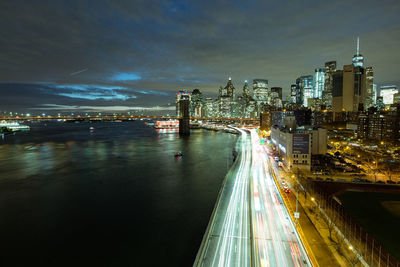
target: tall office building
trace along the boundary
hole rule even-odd
[[[279,95],[279,99],[283,100],[282,99],[282,88],[280,87],[271,87],[271,93],[277,93]]]
[[[290,93],[290,101],[288,102],[292,103],[296,103],[296,84],[292,84],[291,86]]]
[[[280,87],[271,87],[271,90],[268,104],[271,106],[279,108],[282,108],[282,88]]]
[[[203,116],[203,103],[202,94],[199,89],[194,89],[192,92],[191,96],[190,105],[190,116],[199,117]]]
[[[248,98],[250,97],[250,91],[247,80],[245,80],[243,88],[243,95],[242,93],[243,98],[247,99]]]
[[[364,60],[363,56],[359,53],[359,38],[357,38],[357,43],[356,54],[352,60],[353,64],[343,66],[343,71],[338,71],[334,72],[332,76],[333,80],[332,101],[332,110],[334,113],[341,112],[353,112],[362,111],[365,109],[366,97],[366,72],[364,68],[363,69]],[[372,67],[369,70],[369,75],[373,77]],[[336,119],[336,114],[334,116]]]
[[[298,84],[302,102],[300,103],[305,107],[307,107],[308,104],[307,103],[308,98],[313,98],[314,91],[313,88],[313,76],[311,75],[305,75],[307,76],[302,76],[297,79],[296,80],[296,85]]]
[[[268,81],[269,80],[263,79],[254,79],[253,82],[253,97],[256,102],[260,104],[263,103],[265,104],[268,103],[269,96]]]
[[[378,111],[380,111],[384,110],[385,106],[384,101],[383,103],[383,98],[382,96],[378,96],[376,101],[376,105],[375,105]]]
[[[218,113],[218,102],[213,100],[212,98],[205,98],[204,105],[204,112],[206,117],[217,117]]]
[[[399,92],[397,86],[395,85],[388,85],[386,86],[380,86],[380,95],[383,99],[383,104],[386,105],[390,105],[394,103],[394,94],[395,94]]]
[[[372,89],[373,87],[373,105],[375,106],[376,104],[378,95],[377,90],[377,84],[373,84]]]
[[[295,90],[296,99],[295,103],[301,105],[303,104],[303,94],[301,90],[301,81],[300,77],[296,79]]]
[[[325,69],[323,68],[317,68],[316,70],[315,68],[314,81],[314,89],[313,98],[317,98],[321,99],[322,98],[322,94],[324,90],[325,86]]]
[[[393,96],[393,104],[395,104],[399,105],[400,103],[400,93],[395,93]]]
[[[332,111],[335,112],[339,112],[343,111],[343,71],[341,70],[337,70],[331,74],[332,76]]]
[[[365,108],[366,110],[374,105],[374,100],[373,83],[373,79],[374,77],[373,72],[373,68],[371,67],[366,67],[365,70],[365,79],[366,77],[365,85],[366,89],[365,96]]]
[[[235,87],[233,86],[232,79],[229,77],[227,84],[225,87],[221,87],[220,86],[218,102],[219,100],[219,116],[224,117],[231,117],[232,115],[232,105],[235,99]]]
[[[363,68],[364,62],[364,57],[360,54],[359,37],[357,37],[356,56],[355,54],[352,59],[353,65],[355,67],[359,67]]]
[[[336,69],[336,61],[330,61],[325,63],[325,77],[324,90],[322,94],[323,105],[324,104],[329,109],[331,109],[332,105],[332,98],[333,80],[332,76]]]
[[[343,106],[342,108],[346,111],[360,111],[364,110],[365,96],[365,69],[361,67],[356,67],[352,64],[353,65],[347,65],[343,66]]]
[[[224,87],[221,86],[219,90],[219,98],[223,97],[227,97],[234,98],[235,94],[235,87],[233,85],[231,77],[229,77],[228,80],[227,85]]]

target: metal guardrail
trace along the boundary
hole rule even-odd
[[[198,252],[195,259],[193,266],[199,267],[202,266],[202,262],[203,260],[204,254],[208,246],[210,231],[213,225],[215,217],[215,214],[220,204],[220,198],[227,182],[227,179],[232,171],[236,166],[238,161],[235,161],[230,168],[227,174],[226,175],[219,192],[216,201],[215,205],[208,224],[204,235]],[[240,151],[237,157],[239,157],[242,152],[244,151]]]

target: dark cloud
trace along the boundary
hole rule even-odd
[[[119,106],[134,105],[149,105],[174,101],[172,92],[184,88],[188,89],[199,88],[206,93],[215,95],[217,89],[230,75],[238,89],[244,79],[265,78],[270,80],[270,85],[288,88],[298,76],[313,73],[315,68],[323,66],[325,61],[337,60],[339,66],[350,63],[354,53],[356,36],[360,36],[362,53],[367,65],[374,66],[376,84],[399,83],[397,65],[400,60],[400,23],[398,16],[400,9],[400,1],[357,1],[353,0],[328,2],[324,1],[153,1],[149,0],[39,1],[6,0],[0,3],[0,76],[3,107],[31,107],[43,104],[69,105],[74,102],[90,105],[114,104]],[[56,85],[75,85],[112,86],[124,88],[112,92],[107,99],[73,98],[68,92],[61,95]],[[171,92],[170,95],[141,94],[134,90]],[[53,83],[48,89],[39,88],[37,82]],[[134,97],[116,99],[113,95],[123,93]],[[24,95],[15,95],[16,91],[24,89]],[[91,92],[99,97],[106,92]]]

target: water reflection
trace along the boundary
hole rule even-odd
[[[115,266],[116,259],[120,266],[144,266],[151,257],[154,266],[164,266],[166,257],[172,266],[187,266],[192,264],[210,216],[226,170],[226,156],[230,155],[236,139],[235,135],[197,130],[188,138],[181,138],[177,132],[165,133],[157,131],[138,122],[113,124],[96,124],[94,133],[88,132],[89,124],[62,124],[50,123],[46,126],[39,124],[32,125],[31,136],[14,136],[5,140],[0,146],[0,229],[2,257],[5,265],[31,265],[39,262],[43,266],[54,266],[53,262],[63,262],[67,266],[74,266],[77,262],[88,265]],[[181,159],[174,156],[177,151],[182,151],[184,155]],[[154,259],[154,253],[160,255]]]

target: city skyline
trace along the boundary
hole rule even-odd
[[[399,83],[395,67],[400,58],[398,51],[400,23],[396,19],[400,5],[395,2],[382,5],[367,2],[357,6],[359,11],[356,15],[348,6],[353,3],[339,1],[326,7],[323,2],[313,4],[312,8],[295,3],[268,4],[252,3],[244,5],[225,5],[221,3],[192,3],[188,5],[180,3],[158,4],[150,2],[103,2],[95,8],[83,3],[57,4],[32,3],[22,1],[5,4],[3,21],[5,38],[1,41],[3,64],[0,75],[3,109],[18,111],[42,108],[41,110],[80,106],[121,109],[133,107],[148,107],[173,103],[175,92],[181,89],[191,90],[198,88],[205,94],[215,98],[219,86],[224,83],[227,77],[231,77],[237,87],[241,87],[244,80],[269,79],[269,87],[282,87],[285,100],[291,86],[299,76],[314,74],[314,69],[324,67],[325,62],[336,60],[339,67],[350,63],[355,53],[356,39],[360,35],[360,53],[365,57],[365,66],[374,66],[374,82],[379,86]],[[340,20],[333,16],[334,12],[343,14]],[[22,11],[26,14],[16,18],[14,13]],[[266,16],[263,11],[275,10]],[[301,16],[306,12],[309,16]]]

